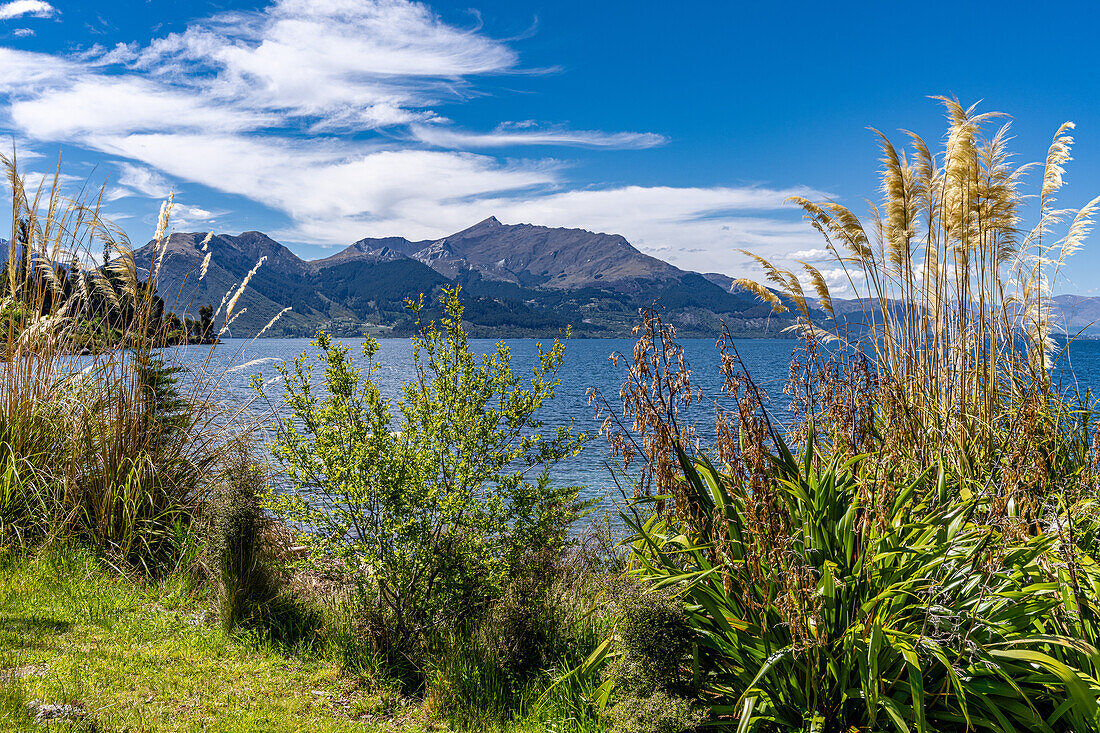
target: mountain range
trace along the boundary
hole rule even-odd
[[[775,315],[751,293],[740,291],[728,275],[686,271],[637,250],[624,237],[577,229],[503,223],[492,217],[442,239],[413,241],[402,237],[365,238],[324,259],[306,261],[263,233],[252,231],[236,235],[213,235],[204,249],[205,232],[171,234],[159,270],[158,290],[172,311],[195,318],[201,305],[218,306],[257,268],[237,304],[228,335],[250,336],[259,332],[279,313],[289,308],[265,333],[269,336],[312,336],[319,328],[341,336],[408,334],[415,326],[404,299],[424,295],[430,308],[442,286],[461,285],[468,331],[474,336],[556,336],[569,325],[576,337],[629,337],[640,308],[657,307],[684,337],[717,335],[724,323],[734,335],[779,337],[792,321],[791,314]],[[1067,332],[1100,337],[1100,298],[1064,295],[1055,297],[1056,316]],[[151,263],[154,252],[152,242],[134,253],[138,263]],[[856,301],[833,300],[838,314],[858,309]],[[211,259],[204,275],[201,268],[208,253]]]
[[[659,307],[685,336],[717,334],[724,321],[735,335],[779,335],[790,319],[773,317],[768,306],[749,293],[735,292],[721,278],[683,270],[637,250],[623,236],[525,224],[507,225],[491,217],[467,229],[437,240],[412,241],[399,237],[361,239],[328,258],[306,261],[261,232],[212,236],[204,250],[205,232],[171,234],[160,265],[157,288],[171,310],[194,317],[201,305],[219,305],[263,259],[236,306],[242,313],[230,325],[230,335],[250,336],[287,307],[291,309],[264,333],[273,336],[309,336],[321,328],[338,335],[402,335],[413,330],[413,318],[404,301],[424,294],[429,305],[443,286],[461,285],[468,329],[473,336],[537,336],[558,334],[568,325],[578,337],[629,336],[641,307]],[[155,251],[151,242],[134,254],[138,263],[151,263]],[[207,253],[212,257],[204,276],[201,268]]]

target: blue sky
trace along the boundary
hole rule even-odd
[[[323,256],[363,236],[435,237],[495,215],[503,221],[579,227],[624,234],[639,248],[690,269],[751,275],[737,247],[782,260],[821,247],[818,238],[782,200],[792,193],[835,198],[863,211],[862,199],[875,196],[878,151],[869,125],[901,139],[898,128],[909,128],[936,142],[944,129],[941,111],[927,95],[945,94],[1013,115],[1019,160],[1040,160],[1061,121],[1077,122],[1076,145],[1061,203],[1078,207],[1100,192],[1100,49],[1094,37],[1100,15],[1091,4],[1046,10],[1038,3],[969,4],[658,2],[530,2],[475,0],[422,4],[393,0],[278,0],[268,3],[240,2],[0,0],[0,132],[14,141],[29,172],[46,170],[62,147],[70,185],[107,182],[108,212],[140,243],[151,234],[161,196],[175,190],[177,231],[266,231],[305,257]],[[1095,245],[1079,255],[1068,290],[1094,293],[1100,255]]]

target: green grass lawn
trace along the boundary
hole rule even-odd
[[[0,558],[0,730],[38,729],[26,711],[28,701],[80,704],[88,714],[79,724],[50,722],[49,730],[142,731],[393,731],[447,730],[447,725],[429,719],[414,701],[364,685],[341,673],[339,663],[314,652],[294,653],[254,637],[226,635],[218,624],[205,620],[212,605],[210,597],[189,590],[180,577],[158,582],[136,582],[121,576],[84,552],[52,551],[29,557]],[[507,725],[500,730],[545,730],[533,722]]]

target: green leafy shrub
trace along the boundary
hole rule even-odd
[[[667,679],[694,677],[709,714],[706,726],[766,731],[896,730],[900,731],[1027,730],[1060,731],[1096,730],[1100,722],[1096,617],[1100,607],[1100,577],[1093,554],[1097,518],[1088,498],[1067,490],[1087,491],[1086,472],[1068,462],[1055,477],[1063,492],[1057,504],[1039,505],[1026,515],[1015,513],[998,489],[979,495],[959,489],[947,468],[929,468],[911,476],[908,464],[884,464],[878,454],[852,453],[834,440],[845,426],[852,437],[857,423],[832,424],[822,451],[812,418],[805,426],[805,448],[796,458],[772,424],[759,391],[728,353],[722,364],[732,408],[718,411],[720,468],[705,451],[686,452],[692,432],[676,412],[692,391],[669,329],[649,315],[628,381],[628,415],[643,427],[641,496],[622,516],[633,532],[629,573],[647,589],[677,593],[700,650],[661,674]],[[638,704],[630,662],[632,645],[648,637],[630,632],[630,610],[617,628],[568,678],[605,678],[590,698],[604,708]],[[878,427],[859,438],[872,446],[889,432]],[[670,369],[647,373],[655,352]],[[630,438],[624,432],[613,436],[621,450]],[[859,390],[839,395],[861,405]]]
[[[645,697],[659,691],[681,695],[692,694],[692,653],[698,642],[695,632],[679,600],[659,591],[646,593],[637,592],[626,596],[617,609],[620,620],[616,630],[619,654],[608,673],[617,687]]]
[[[668,607],[625,605],[617,630],[570,676],[606,678],[593,699],[610,706],[609,715],[618,729],[646,730],[681,724],[674,711],[690,709],[688,698],[662,686],[696,677],[708,714],[707,726],[766,731],[896,730],[900,731],[1025,730],[1062,731],[1095,730],[1100,723],[1094,618],[1099,610],[1096,563],[1078,548],[1069,549],[1063,532],[1024,536],[973,520],[984,515],[980,500],[932,505],[916,497],[947,497],[943,473],[937,482],[929,472],[902,486],[883,505],[865,493],[867,458],[827,459],[816,454],[813,436],[797,460],[779,439],[767,478],[753,481],[715,468],[704,455],[692,458],[679,450],[684,499],[691,499],[691,515],[653,514],[641,521],[623,516],[633,530],[631,574],[646,588],[676,590],[681,599]],[[1056,569],[1068,554],[1075,572]],[[696,641],[698,654],[683,651]]]
[[[272,549],[265,544],[263,533],[265,521],[260,500],[265,488],[265,478],[260,469],[249,461],[250,455],[244,452],[237,454],[235,470],[227,470],[213,488],[205,508],[209,516],[209,534],[207,540],[212,568],[218,581],[220,618],[224,628],[229,632],[238,627],[260,623],[271,614],[280,590],[280,582],[273,564]]]
[[[619,594],[616,602],[615,655],[603,672],[605,691],[615,690],[614,700],[606,712],[614,731],[641,733],[678,733],[693,729],[707,719],[707,712],[699,703],[696,686],[697,664],[693,662],[697,652],[699,639],[680,601],[663,590],[644,592],[645,587],[636,585]]]
[[[510,679],[518,683],[527,681],[560,656],[564,644],[562,610],[555,605],[551,587],[562,575],[561,569],[556,566],[559,553],[552,548],[531,551],[523,562],[518,564],[502,587],[498,597],[488,609],[478,634],[500,670]]]
[[[990,116],[942,98],[949,120],[945,149],[935,155],[918,136],[907,153],[883,139],[883,200],[866,227],[846,206],[797,199],[859,300],[857,310],[835,309],[823,272],[803,262],[807,280],[756,257],[772,287],[738,281],[779,310],[796,309],[803,340],[786,389],[794,416],[781,421],[742,364],[727,331],[719,342],[722,385],[715,406],[716,439],[702,448],[685,409],[700,398],[673,329],[646,312],[622,392],[625,420],[602,408],[613,451],[641,476],[623,518],[633,532],[628,572],[646,588],[676,592],[700,646],[690,663],[709,711],[708,727],[755,731],[1076,731],[1100,729],[1100,575],[1096,560],[1097,414],[1093,403],[1057,386],[1050,295],[1067,258],[1082,247],[1100,198],[1073,213],[1053,206],[1072,143],[1068,124],[1059,128],[1050,147],[1030,233],[1024,227],[1023,170],[1011,162],[1006,126],[989,133]],[[614,633],[565,679],[591,682],[629,657],[629,638]],[[603,707],[638,696],[611,674],[591,697]],[[1054,225],[1072,214],[1066,236],[1049,236]],[[787,445],[805,446],[797,458]]]
[[[511,354],[504,344],[480,359],[470,352],[461,321],[462,309],[456,289],[441,296],[445,315],[439,324],[419,322],[419,334],[413,338],[415,378],[406,384],[396,405],[382,397],[376,381],[378,344],[369,338],[363,346],[364,370],[352,366],[347,349],[321,333],[316,340],[317,357],[304,354],[281,369],[289,415],[277,424],[274,454],[292,484],[288,491],[270,494],[268,507],[277,515],[303,528],[313,570],[339,573],[355,585],[366,616],[375,618],[371,633],[379,652],[392,662],[414,663],[426,637],[476,620],[491,603],[530,548],[563,547],[567,527],[579,511],[576,487],[551,487],[548,467],[581,449],[585,436],[565,427],[544,435],[537,410],[553,396],[565,346],[557,342],[546,352],[539,347],[538,361],[528,382],[511,370]],[[323,386],[314,385],[313,363],[323,366]]]
[[[707,713],[691,700],[658,689],[646,695],[627,694],[620,697],[619,701],[610,709],[608,715],[612,724],[611,733],[683,733],[694,730],[707,720]]]

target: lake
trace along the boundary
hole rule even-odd
[[[568,342],[556,398],[544,407],[541,415],[548,429],[572,423],[577,430],[596,431],[599,426],[587,397],[590,387],[598,388],[621,413],[618,397],[624,376],[625,364],[616,365],[608,358],[617,353],[632,355],[634,339],[575,339]],[[229,369],[217,395],[230,404],[245,403],[255,397],[250,378],[259,371],[269,378],[276,375],[275,363],[291,359],[305,351],[312,352],[310,339],[261,339],[256,341],[228,339],[213,349],[212,369]],[[734,344],[756,383],[771,398],[771,408],[780,420],[787,412],[787,401],[782,391],[787,379],[790,359],[798,342],[784,339],[734,339]],[[703,392],[704,399],[689,414],[704,442],[714,438],[714,401],[720,395],[719,353],[714,339],[686,339],[681,341],[692,372],[692,383]],[[619,495],[606,464],[609,456],[605,439],[595,434],[585,452],[560,464],[553,473],[555,483],[581,485],[583,498],[606,497],[610,507]],[[382,365],[377,375],[384,396],[397,398],[402,383],[413,377],[411,344],[408,339],[381,339],[377,361]],[[1100,341],[1078,341],[1072,345],[1061,380],[1075,382],[1080,390],[1100,391]],[[520,375],[530,374],[536,359],[536,339],[509,339],[513,369]],[[203,360],[210,352],[210,346],[175,347],[176,356],[184,363]],[[363,339],[338,339],[350,346],[354,364],[363,365],[360,348]],[[471,339],[470,348],[481,353],[495,349],[497,340]],[[278,384],[268,388],[273,399],[282,393]],[[552,339],[540,340],[548,346]]]

